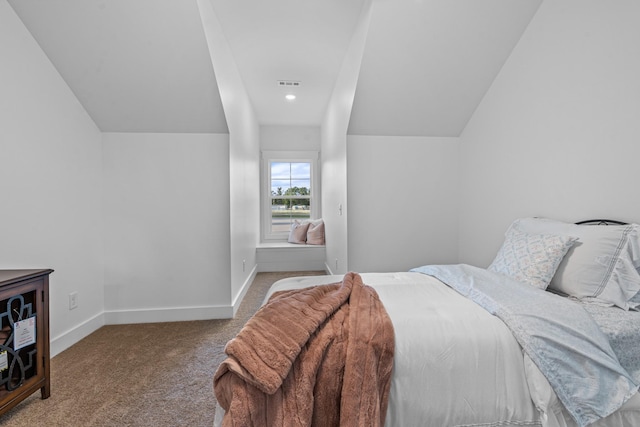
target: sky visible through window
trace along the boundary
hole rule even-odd
[[[271,218],[270,233],[287,233],[295,220],[304,220],[310,218],[311,200],[311,162],[271,162],[270,166],[271,170],[271,180],[270,184],[271,194]]]
[[[311,164],[302,162],[271,162],[271,188],[272,194],[278,194],[278,188],[281,189],[282,194],[284,194],[288,188],[298,187],[299,188],[306,188],[310,190]]]

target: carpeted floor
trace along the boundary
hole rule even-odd
[[[213,425],[215,405],[212,380],[214,372],[224,357],[224,345],[239,331],[246,321],[257,309],[271,284],[284,277],[307,275],[321,275],[325,273],[317,272],[258,273],[240,306],[235,319],[128,325],[106,325],[51,360],[51,397],[42,401],[39,390],[10,411],[0,417],[0,426],[12,427],[59,426],[141,426],[166,427],[188,426],[193,427]]]

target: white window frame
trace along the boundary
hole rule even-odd
[[[316,151],[262,151],[262,174],[261,191],[262,207],[261,212],[262,234],[262,242],[286,242],[288,238],[289,232],[271,232],[272,221],[271,212],[271,168],[270,166],[272,162],[305,162],[311,164],[310,176],[311,180],[311,185],[310,204],[311,208],[310,213],[312,219],[316,219],[320,217],[320,184],[318,162],[319,153]]]

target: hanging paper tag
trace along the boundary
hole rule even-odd
[[[35,316],[14,323],[14,351],[24,347],[36,342],[36,335],[35,330],[36,320]]]
[[[1,352],[0,353],[0,372],[6,370],[8,367],[8,357],[6,349],[5,351]]]

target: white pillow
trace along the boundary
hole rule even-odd
[[[488,268],[489,270],[509,276],[519,281],[526,283],[543,290],[547,288],[558,266],[569,249],[577,239],[569,236],[532,233],[525,233],[513,225],[505,232],[505,239],[495,259]]]
[[[604,305],[615,305],[627,310],[629,306],[629,300],[640,291],[640,275],[637,270],[640,265],[640,238],[637,224],[621,225],[578,225],[542,218],[523,218],[513,223],[520,229],[526,232],[563,234],[577,237],[578,241],[568,252],[560,264],[549,286],[550,289],[586,302],[592,302]]]

